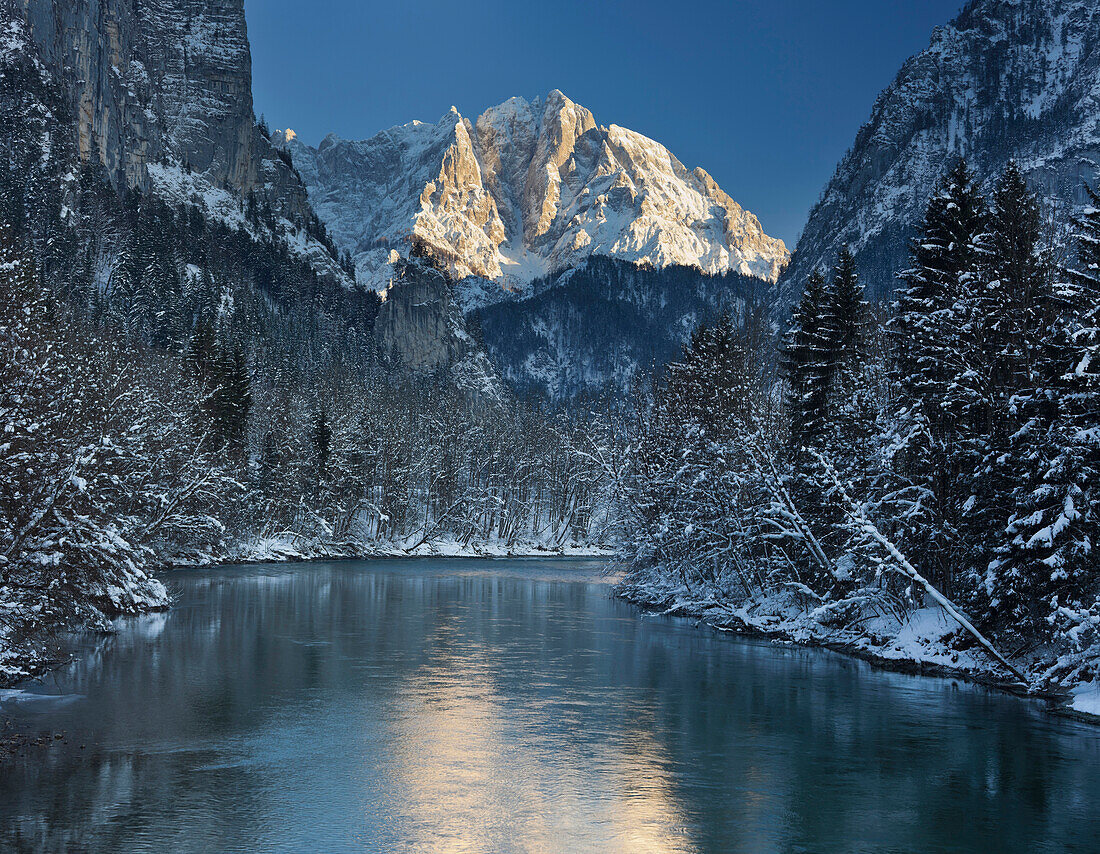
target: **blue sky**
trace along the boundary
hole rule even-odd
[[[702,166],[736,199],[759,216],[766,230],[793,245],[815,200],[870,111],[875,95],[892,80],[904,59],[927,46],[932,29],[955,16],[962,0],[684,0],[662,3],[651,0],[554,0],[542,2],[447,0],[245,0],[253,54],[256,109],[272,127],[292,127],[312,145],[330,131],[355,140],[412,120],[435,121],[453,105],[469,118],[515,94],[530,98],[556,88],[593,111],[600,125],[619,124],[661,141],[688,167]]]

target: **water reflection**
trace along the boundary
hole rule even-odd
[[[65,694],[65,701],[0,699],[23,727],[64,731],[66,738],[0,769],[0,849],[20,851],[426,851],[430,852],[1089,851],[1100,836],[1100,731],[1047,718],[1036,705],[950,683],[883,674],[833,654],[774,647],[722,637],[678,621],[644,616],[609,598],[599,563],[455,561],[258,567],[176,575],[181,604],[169,614],[126,623],[118,635],[92,642],[73,666],[38,690]]]

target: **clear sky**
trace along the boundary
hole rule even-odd
[[[273,128],[293,127],[305,142],[315,144],[329,132],[357,140],[410,120],[435,121],[453,105],[472,121],[482,110],[517,94],[529,99],[556,88],[591,110],[601,125],[619,124],[663,142],[687,167],[703,166],[730,195],[759,216],[766,231],[793,246],[812,205],[869,113],[876,94],[891,82],[904,59],[927,46],[933,28],[950,20],[963,5],[957,0],[482,0],[245,0],[253,54],[256,109]]]

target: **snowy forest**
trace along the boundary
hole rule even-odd
[[[170,596],[154,572],[170,564],[399,553],[558,552],[616,546],[629,573],[619,593],[639,602],[688,611],[722,608],[725,620],[812,641],[843,640],[882,652],[935,605],[952,617],[948,630],[922,637],[948,667],[979,646],[1015,681],[1035,686],[1089,682],[1100,650],[1097,486],[1100,450],[1100,198],[1077,219],[1044,209],[1019,168],[1010,164],[993,186],[980,185],[962,161],[941,180],[895,282],[860,282],[852,252],[795,284],[593,256],[582,265],[536,280],[526,299],[508,300],[462,315],[463,288],[427,248],[399,261],[392,282],[424,271],[447,280],[440,313],[413,330],[423,351],[467,348],[486,382],[463,385],[445,370],[405,370],[378,336],[385,297],[355,282],[355,266],[311,207],[291,155],[248,107],[244,134],[269,156],[271,182],[213,187],[232,209],[215,216],[203,198],[139,188],[78,149],[70,97],[29,46],[15,4],[3,4],[11,16],[0,77],[0,323],[0,681],[13,681],[49,660],[51,630],[167,606]],[[145,167],[192,189],[208,179],[169,154]],[[801,294],[789,318],[776,319],[786,288]],[[701,320],[681,355],[665,366],[683,330]],[[896,290],[893,305],[864,298]]]
[[[483,399],[431,377],[393,370],[380,353],[372,330],[381,302],[377,293],[328,279],[290,250],[269,207],[250,197],[239,202],[248,229],[213,221],[196,205],[174,206],[152,195],[114,187],[97,163],[78,164],[68,134],[57,132],[60,101],[30,64],[15,64],[0,75],[0,141],[10,160],[0,172],[0,622],[0,682],[13,681],[49,661],[53,629],[77,625],[103,626],[110,617],[166,607],[170,596],[153,571],[169,563],[404,552],[439,542],[459,551],[473,544],[550,549],[599,539],[606,520],[601,490],[604,467],[588,452],[597,433],[586,416],[550,415],[511,398]],[[316,217],[288,225],[321,241],[340,260]]]
[[[601,470],[574,449],[592,435],[566,414],[552,418],[514,401],[484,402],[429,378],[395,376],[383,367],[371,341],[371,303],[349,309],[326,303],[332,297],[273,247],[243,246],[249,260],[219,262],[205,253],[224,242],[189,231],[187,213],[166,210],[152,199],[134,200],[100,221],[87,239],[59,230],[72,240],[69,257],[52,260],[57,271],[94,270],[104,240],[118,263],[105,284],[88,276],[57,274],[34,253],[33,240],[6,225],[0,233],[0,271],[4,297],[0,317],[0,407],[5,433],[0,452],[1,621],[14,650],[46,627],[164,606],[167,592],[149,575],[153,567],[174,562],[415,549],[429,541],[503,543],[532,542],[555,548],[576,538],[586,542],[602,523],[598,507]],[[253,288],[268,256],[280,276]],[[281,303],[277,288],[302,286],[309,290]],[[203,275],[185,278],[177,271],[201,260]]]
[[[746,622],[766,630],[785,625],[794,635],[858,639],[857,646],[878,647],[921,607],[940,604],[959,617],[945,643],[955,651],[985,645],[1009,679],[1043,685],[1091,680],[1100,647],[1100,507],[1100,198],[1074,223],[1051,222],[1015,164],[1010,164],[986,198],[961,161],[934,192],[891,307],[871,306],[846,248],[831,269],[809,275],[775,360],[760,348],[762,317],[729,317],[697,330],[681,358],[669,366],[637,408],[618,478],[637,570],[626,586],[634,599],[702,611],[725,603]]]

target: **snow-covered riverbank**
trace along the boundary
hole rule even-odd
[[[905,613],[882,613],[853,626],[832,625],[817,618],[812,604],[796,591],[753,597],[742,602],[732,602],[719,591],[686,586],[654,568],[639,568],[631,572],[615,589],[618,596],[641,607],[672,616],[692,617],[719,631],[758,635],[782,642],[825,647],[861,658],[886,669],[922,675],[954,676],[1004,690],[1050,699],[1058,710],[1100,724],[1100,679],[1076,682],[1055,692],[1039,675],[1024,689],[980,648],[940,606],[928,607]],[[1033,674],[1049,669],[1049,662],[1031,661]]]
[[[176,557],[171,563],[175,566],[204,566],[228,564],[339,559],[365,559],[419,557],[606,557],[614,554],[613,548],[606,545],[569,541],[562,543],[531,539],[473,541],[463,542],[447,538],[418,542],[354,542],[338,543],[295,537],[267,537],[245,541],[219,553],[206,552]]]

